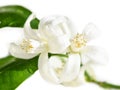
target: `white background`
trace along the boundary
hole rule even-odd
[[[97,26],[102,32],[102,36],[93,43],[93,45],[97,45],[102,47],[105,48],[108,53],[109,58],[109,62],[105,72],[101,71],[105,69],[98,69],[97,71],[99,75],[99,77],[103,78],[110,82],[115,83],[120,85],[120,61],[120,0],[0,0],[0,6],[11,4],[15,4],[22,5],[26,7],[35,13],[39,19],[45,16],[47,16],[57,14],[67,16],[72,19],[78,30],[82,30],[87,23],[92,22],[97,25]],[[79,87],[74,88],[59,86],[60,85],[55,85],[48,83],[41,78],[38,72],[36,72],[36,73],[22,84],[18,89],[19,90],[49,90],[47,89],[54,90],[56,89],[59,90],[100,90],[96,88],[98,87],[97,86],[89,84],[83,85]]]

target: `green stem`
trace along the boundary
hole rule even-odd
[[[55,56],[65,57],[69,57],[68,56],[67,54],[54,54],[50,53],[49,52],[48,57]]]
[[[85,75],[86,81],[95,83],[104,88],[109,89],[119,89],[120,90],[120,86],[119,85],[115,85],[107,82],[102,82],[95,80],[86,72],[85,71]]]

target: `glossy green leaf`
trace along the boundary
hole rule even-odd
[[[0,7],[0,28],[5,27],[9,27],[7,26],[12,27],[23,27],[25,22],[28,17],[32,12],[24,7],[16,5],[10,5],[12,6],[8,6]],[[33,20],[31,24],[33,25],[30,25],[34,28],[37,28],[39,21],[40,20],[36,19],[34,20]]]
[[[1,68],[0,71],[0,90],[15,90],[15,88],[17,88],[23,81],[34,73],[38,68],[37,64],[38,62],[38,57],[32,58],[34,59],[26,60],[19,59],[12,57],[11,57],[14,62],[10,63],[12,64],[6,65],[7,66]],[[6,58],[6,60],[8,59],[10,58]]]
[[[9,26],[12,27],[23,27],[24,24],[27,18],[31,13],[32,12],[27,9],[21,6],[13,5],[15,6],[8,6],[0,7],[0,28],[3,27]]]
[[[32,28],[34,29],[38,29],[38,25],[40,21],[36,18],[32,20],[31,23],[30,23]]]
[[[10,56],[0,59],[0,69],[1,69],[10,64],[14,62],[15,62],[15,58],[11,56]]]

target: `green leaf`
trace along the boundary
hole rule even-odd
[[[87,81],[90,82],[92,82],[98,84],[100,86],[109,90],[112,89],[116,90],[120,90],[120,85],[116,85],[106,82],[102,82],[95,80],[86,72],[85,71],[85,76]]]
[[[32,20],[31,23],[30,23],[32,28],[34,29],[38,29],[38,25],[40,21],[36,18]]]
[[[8,6],[0,7],[0,28],[3,27],[9,26],[12,27],[23,27],[24,24],[27,18],[31,13],[32,12],[27,9],[21,6],[13,5],[12,6]]]
[[[0,69],[1,69],[6,66],[14,62],[15,61],[14,57],[10,56],[0,59]]]
[[[23,27],[25,22],[28,17],[32,12],[24,7],[16,5],[10,5],[12,6],[8,6],[0,7],[0,28],[5,27],[9,27],[7,26],[12,27]],[[31,24],[33,24],[31,26],[36,29],[38,25],[39,21],[40,20],[36,19],[34,20],[33,20]]]
[[[11,56],[10,58],[11,58],[13,62],[14,60],[14,62],[1,68],[0,71],[0,90],[13,90],[19,86],[23,81],[34,73],[38,68],[37,64],[38,62],[38,57],[32,58],[34,59],[26,60],[18,59]],[[6,58],[7,61],[9,58]]]

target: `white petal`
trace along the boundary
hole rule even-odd
[[[78,54],[70,54],[68,58],[68,62],[67,60],[65,67],[61,76],[61,81],[64,82],[69,82],[75,79],[75,77],[76,79],[79,74],[80,68],[80,61],[81,63],[80,55]]]
[[[42,19],[41,20],[39,27],[39,31],[42,37],[43,36],[45,39],[47,43],[48,41],[48,49],[49,49],[48,51],[52,53],[61,53],[66,50],[70,43],[69,41],[71,36],[73,32],[72,33],[73,29],[70,21],[67,17],[61,16],[48,16],[50,17],[46,17]]]
[[[86,70],[89,75],[95,80],[100,81],[102,82],[107,81],[107,80],[109,76],[109,75],[112,76],[109,74],[107,73],[110,71],[108,71],[106,66],[94,65],[86,65]]]
[[[83,65],[84,64],[88,63],[95,64],[105,65],[108,61],[108,59],[107,54],[105,50],[99,47],[93,46],[87,46],[82,49],[84,50],[81,50],[81,56]]]
[[[14,42],[18,42],[20,40],[24,37],[23,29],[21,28],[7,27],[3,28],[1,28],[0,31],[0,58],[2,58],[10,54],[8,52],[10,43]]]
[[[38,65],[39,71],[42,77],[46,80],[53,83],[59,83],[59,80],[55,74],[54,69],[53,71],[49,64],[48,53],[47,52],[43,52],[43,54],[42,52],[39,58]]]
[[[36,53],[37,52],[33,53],[28,53],[23,50],[22,50],[20,46],[13,43],[10,45],[10,47],[9,51],[12,56],[19,58],[26,59],[30,59],[38,55],[39,53],[38,52]]]
[[[81,68],[78,76],[73,80],[69,82],[63,82],[62,84],[65,86],[78,86],[86,83],[85,77],[84,74],[85,70],[82,68]]]
[[[26,21],[24,27],[24,32],[27,38],[31,38],[37,40],[39,40],[39,34],[37,30],[32,29],[30,23],[35,17],[35,15],[33,14],[31,14]]]
[[[42,31],[45,35],[46,36],[59,36],[64,34],[68,34],[70,37],[71,35],[75,30],[74,30],[72,22],[69,20],[70,19],[64,16],[49,16],[47,17],[42,18],[40,23],[39,26],[39,31],[41,32]]]
[[[88,41],[92,40],[99,36],[100,35],[100,31],[97,29],[96,25],[92,24],[94,23],[90,23],[87,25],[86,26],[83,31],[83,35],[85,35],[85,39]]]
[[[48,45],[49,50],[48,51],[52,53],[61,53],[65,51],[68,47],[70,44],[68,37],[65,35],[66,36],[56,37],[58,38],[55,37],[49,38]]]
[[[46,48],[44,44],[44,43],[31,39],[29,39],[31,44],[33,47],[31,51],[31,53],[40,53],[46,50]]]
[[[62,70],[63,66],[63,65],[67,58],[65,57],[55,56],[51,56],[49,59],[49,65],[54,69],[58,69],[59,68],[60,69],[61,68]],[[56,71],[56,73],[57,73],[57,72]]]

